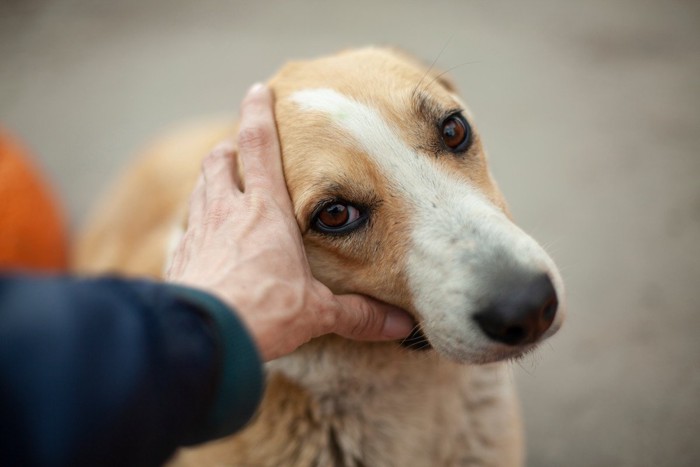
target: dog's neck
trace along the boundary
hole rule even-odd
[[[313,341],[291,355],[267,364],[271,384],[278,384],[280,376],[298,386],[306,396],[306,411],[320,429],[326,431],[348,457],[363,459],[371,465],[427,465],[434,460],[442,460],[442,465],[450,465],[466,451],[482,460],[495,456],[500,459],[513,457],[519,427],[510,416],[517,412],[508,367],[502,363],[479,366],[458,365],[439,356],[434,352],[417,352],[408,350],[393,343],[372,343],[349,341],[334,335]],[[364,459],[363,452],[375,448],[373,439],[386,438],[376,446],[386,450],[387,462],[383,462],[383,454]],[[426,464],[416,463],[416,456],[425,456]],[[437,451],[429,453],[424,452],[428,446],[439,447]],[[406,462],[392,464],[398,459]],[[478,465],[491,465],[485,461]]]

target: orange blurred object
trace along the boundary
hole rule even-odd
[[[38,171],[25,147],[7,132],[0,128],[0,269],[19,269],[37,271],[66,271],[68,247],[65,226],[57,203],[44,179]]]

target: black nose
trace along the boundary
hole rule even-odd
[[[510,282],[494,300],[482,311],[474,315],[473,318],[486,335],[493,340],[513,346],[533,343],[542,336],[551,325],[557,312],[558,304],[557,295],[551,280],[547,274],[537,276]]]

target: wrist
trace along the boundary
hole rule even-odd
[[[213,399],[202,424],[196,428],[191,438],[193,444],[215,439],[228,435],[240,429],[252,416],[260,402],[263,390],[263,374],[261,358],[256,343],[242,321],[230,306],[210,292],[179,285],[171,285],[177,297],[193,305],[208,317],[217,337],[218,359],[218,375]]]

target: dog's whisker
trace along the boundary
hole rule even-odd
[[[413,90],[412,95],[416,95],[423,81],[429,74],[432,70],[437,62],[444,52],[449,44],[452,40],[455,34],[451,34],[448,38],[444,44],[440,51],[436,57],[432,62],[421,78],[418,82]]]
[[[534,376],[534,371],[539,363],[538,356],[534,348],[529,349],[522,354],[515,358],[514,361],[524,371],[530,376]],[[529,369],[524,366],[525,361],[529,362]]]
[[[439,80],[443,76],[458,68],[462,66],[473,64],[481,63],[481,61],[466,61],[468,62],[463,62],[448,69],[443,71],[437,75],[429,82],[423,87],[424,91],[428,90],[432,84]]]
[[[522,361],[520,357],[512,359],[512,363],[516,365],[529,376],[532,377],[533,373],[523,365]]]
[[[397,364],[401,367],[407,367],[414,368],[417,364],[421,364],[429,360],[433,360],[436,358],[440,359],[440,355],[434,352],[417,352],[414,350],[403,347],[399,350],[401,350],[401,355],[409,358],[403,358],[397,361]]]
[[[548,252],[551,256],[556,256],[559,249],[564,240],[564,239],[560,237],[543,242],[541,244],[544,250]]]

